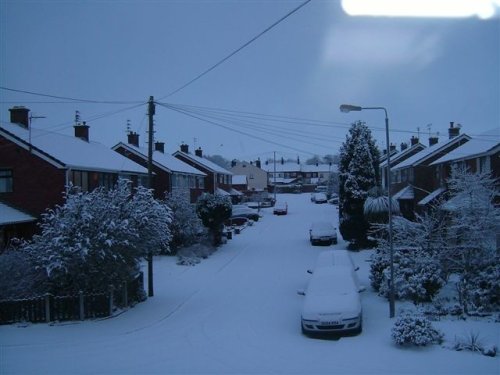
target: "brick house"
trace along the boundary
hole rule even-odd
[[[147,170],[139,165],[120,155],[100,143],[89,141],[89,125],[79,123],[74,126],[75,137],[30,127],[29,118],[29,109],[22,107],[10,108],[11,122],[0,124],[0,201],[38,219],[42,213],[58,204],[63,203],[63,194],[70,184],[80,187],[82,191],[89,191],[99,186],[112,187],[120,176],[129,179],[135,184],[142,183],[141,179],[147,177]]]
[[[175,157],[164,152],[164,142],[155,142],[153,152],[153,186],[155,193],[155,197],[161,199],[165,197],[165,192],[180,191],[186,191],[191,202],[195,202],[199,195],[205,191],[205,184],[206,174]],[[129,131],[127,144],[120,142],[112,148],[113,150],[146,168],[148,164],[148,149],[143,147],[139,147],[139,134]]]
[[[179,151],[176,151],[173,156],[196,169],[206,174],[205,185],[205,190],[209,193],[214,194],[231,195],[230,192],[232,188],[232,173],[224,168],[214,163],[203,157],[203,153],[201,148],[196,149],[194,154],[190,154],[188,145],[182,144]]]
[[[403,161],[391,169],[391,192],[394,198],[398,200],[403,216],[410,219],[414,219],[415,213],[424,209],[422,205],[418,206],[418,203],[422,201],[428,204],[439,196],[443,191],[440,185],[440,177],[437,175],[436,168],[432,163],[467,142],[472,138],[465,134],[460,135],[458,125],[456,128],[452,122],[449,129],[449,139],[442,143],[438,143],[438,137],[429,137],[429,146]]]

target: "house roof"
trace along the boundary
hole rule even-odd
[[[231,172],[224,168],[216,164],[205,158],[197,156],[193,154],[180,151],[177,151],[172,155],[177,156],[175,155],[180,155],[213,172],[219,173],[221,174],[232,175],[232,172]]]
[[[240,196],[244,195],[243,193],[233,188],[231,188],[229,192],[230,195],[235,196]]]
[[[426,148],[426,146],[420,143],[416,143],[416,144],[402,151],[395,156],[393,158],[391,154],[391,167],[393,167],[399,163],[401,159],[418,149],[422,150]],[[387,160],[384,160],[384,161],[380,163],[380,167],[383,168],[387,166]]]
[[[301,165],[301,171],[304,172],[337,172],[339,167],[335,164],[330,165],[328,164],[317,164],[319,165],[313,164],[314,165],[304,164],[306,165]]]
[[[429,203],[440,195],[446,191],[446,189],[441,187],[440,187],[429,194],[417,203],[418,205],[423,206],[427,205]]]
[[[147,174],[147,169],[119,154],[102,144],[97,142],[87,142],[79,138],[36,128],[32,128],[31,131],[17,124],[7,123],[0,123],[0,134],[21,147],[27,150],[31,149],[31,152],[41,158],[58,168],[65,168],[116,173],[122,173]]]
[[[246,175],[233,175],[232,180],[232,184],[235,185],[245,185],[248,183]]]
[[[220,188],[216,188],[215,194],[218,195],[225,196],[229,196],[230,194],[230,193]]]
[[[5,225],[21,223],[36,221],[35,217],[34,217],[16,209],[4,203],[0,202],[0,225]]]
[[[471,138],[467,135],[463,134],[458,136],[441,143],[437,143],[419,152],[398,164],[399,165],[394,166],[393,170],[400,169],[408,167],[417,165],[423,163],[431,157],[444,150],[448,147],[454,144],[464,140],[468,140]]]
[[[193,174],[202,176],[206,176],[206,174],[191,166],[181,160],[176,158],[172,155],[155,150],[153,153],[153,161],[154,165],[168,172],[173,172],[187,174]],[[148,156],[148,149],[141,147],[137,147],[133,145],[127,144],[120,142],[111,149],[116,150],[121,147],[134,154],[147,160]]]
[[[480,156],[500,147],[500,128],[496,128],[474,137],[467,142],[430,164],[433,165],[451,161],[469,159],[475,157]]]
[[[412,186],[410,185],[408,185],[395,194],[394,193],[393,199],[400,200],[410,200],[414,199],[414,191]]]
[[[337,172],[339,167],[335,164],[330,165],[328,164],[317,164],[319,165],[311,164],[313,165],[305,164],[298,164],[295,162],[289,162],[282,164],[280,162],[276,162],[276,172],[322,172]],[[272,162],[268,164],[263,166],[263,168],[266,172],[270,173],[274,173],[274,164]]]
[[[281,164],[280,160],[275,163],[271,162],[267,164],[264,164],[262,169],[263,169],[267,172],[274,172],[276,169],[276,172],[300,172],[301,170],[301,165],[295,162],[286,162],[282,164]]]

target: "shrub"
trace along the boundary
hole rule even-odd
[[[455,337],[455,342],[452,349],[459,351],[465,350],[480,353],[486,356],[496,357],[498,349],[495,345],[484,345],[480,336],[478,332],[470,331],[467,335],[459,337]]]
[[[392,329],[391,335],[396,344],[403,345],[409,344],[417,346],[425,346],[430,344],[441,343],[443,338],[443,334],[432,326],[431,322],[424,317],[408,313],[405,313],[398,317]]]

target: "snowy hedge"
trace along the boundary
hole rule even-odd
[[[399,345],[405,345],[409,344],[417,346],[425,346],[431,344],[440,344],[443,340],[443,334],[432,326],[431,322],[424,317],[412,314],[413,313],[402,313],[396,320],[391,332],[391,336],[395,343]]]
[[[51,292],[86,290],[106,290],[109,285],[120,286],[123,282],[130,281],[138,271],[140,260],[149,252],[157,253],[167,250],[171,237],[169,227],[171,220],[171,212],[167,205],[154,199],[151,190],[139,187],[132,192],[130,182],[121,179],[113,189],[109,190],[101,187],[91,192],[77,192],[67,194],[64,205],[59,206],[43,215],[41,226],[41,234],[34,236],[32,241],[23,245],[22,250],[28,252],[38,269],[42,269],[46,274],[51,286]]]
[[[229,196],[224,196],[215,194],[203,193],[198,199],[196,206],[196,212],[202,221],[204,226],[207,227],[212,234],[214,244],[217,245],[221,243],[223,226],[224,221],[230,218],[232,211],[232,204]]]

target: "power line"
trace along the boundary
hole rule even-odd
[[[256,40],[293,14],[310,2],[312,0],[307,0],[301,4],[285,15],[268,27],[248,41],[225,57],[183,85],[175,90],[164,96],[158,99],[161,100],[171,96],[175,94],[190,85],[222,64],[236,54],[248,46]]]
[[[64,100],[74,102],[82,103],[103,104],[130,104],[143,103],[143,101],[112,101],[92,100],[60,96],[24,90],[16,89],[0,86],[1,91],[2,90],[21,93],[38,96]]]

